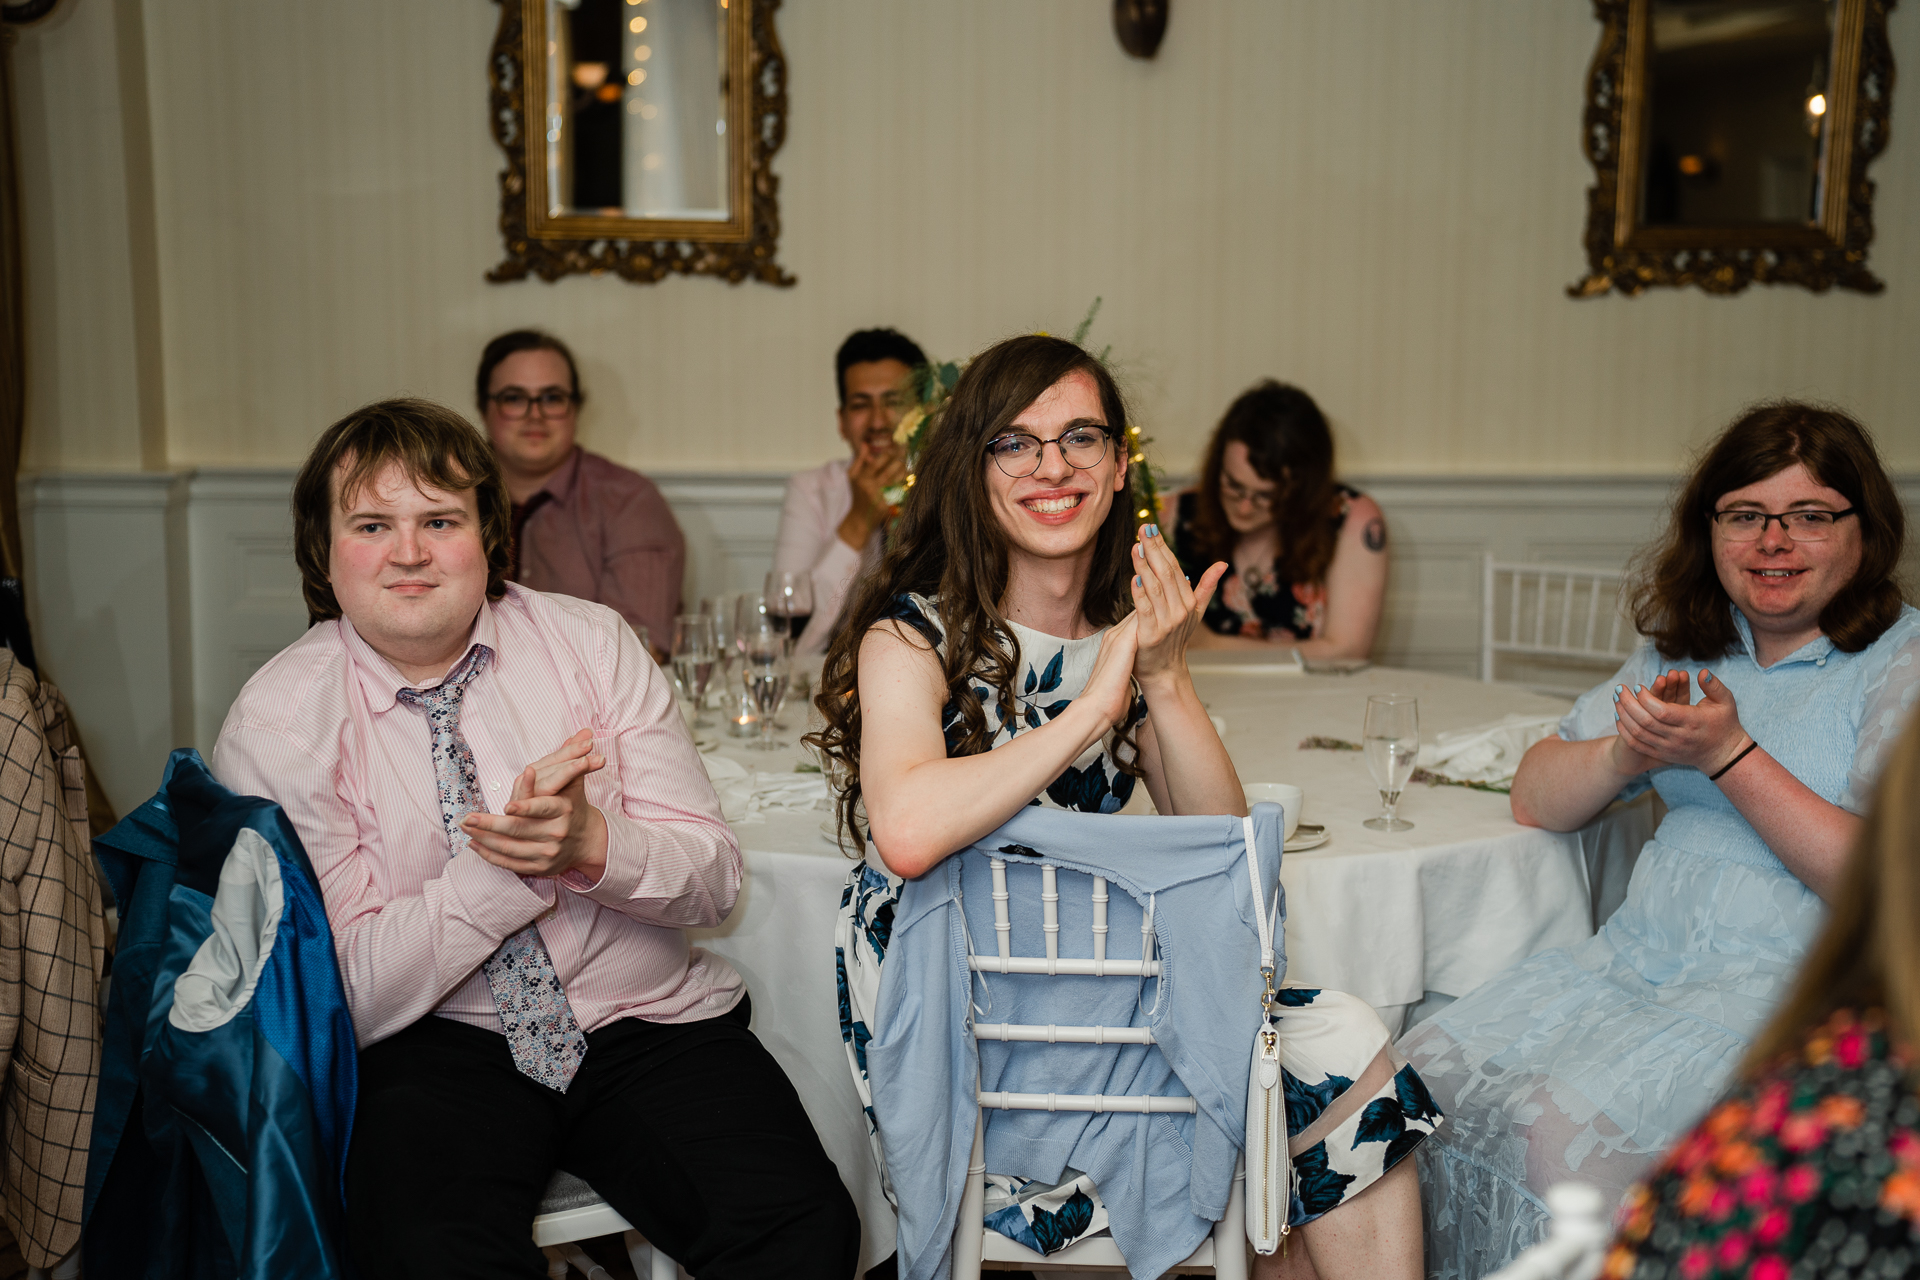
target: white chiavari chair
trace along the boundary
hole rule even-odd
[[[968,955],[974,974],[1111,978],[1136,982],[1160,974],[1150,903],[1141,915],[1141,960],[1107,958],[1109,886],[1105,877],[1040,864],[1044,956],[1013,955],[1006,860],[991,857],[996,955]],[[982,1225],[986,1189],[985,1136],[990,1110],[1153,1114],[1196,1111],[1194,1098],[1130,1095],[979,1092],[971,1158],[955,1231],[952,1275],[957,1280],[978,1280],[984,1262],[1009,1263],[1031,1270],[1125,1267],[1126,1260],[1110,1237],[1096,1236],[1083,1239],[1051,1255],[1040,1254]],[[1245,1280],[1247,1269],[1243,1171],[1236,1169],[1229,1206],[1210,1237],[1170,1272],[1212,1274],[1227,1280]],[[1084,1045],[1091,1048],[1155,1043],[1150,1028],[986,1023],[974,1018],[969,1028],[975,1044],[990,1041]],[[1092,958],[1065,958],[1059,952],[1061,880],[1090,882],[1092,911]]]

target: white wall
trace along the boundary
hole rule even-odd
[[[1577,147],[1582,84],[1598,28],[1583,0],[1210,0],[1178,6],[1156,62],[1129,60],[1113,41],[1108,0],[795,1],[777,15],[791,70],[790,140],[780,157],[783,260],[801,280],[793,291],[684,278],[642,288],[611,278],[487,285],[481,276],[498,259],[496,149],[487,130],[485,59],[499,8],[473,0],[337,0],[325,5],[192,0],[65,0],[56,18],[20,37],[30,252],[54,264],[34,274],[36,381],[29,453],[37,466],[292,466],[318,429],[358,402],[407,389],[467,406],[472,364],[485,337],[521,322],[552,326],[584,355],[592,443],[618,458],[659,470],[790,470],[832,451],[830,353],[850,327],[892,321],[950,357],[1022,328],[1069,329],[1095,294],[1107,298],[1097,340],[1112,342],[1169,467],[1184,471],[1230,396],[1264,373],[1299,380],[1331,410],[1348,470],[1365,474],[1665,474],[1743,402],[1773,393],[1831,397],[1867,418],[1899,469],[1920,469],[1920,365],[1906,356],[1918,320],[1920,169],[1902,95],[1878,181],[1874,266],[1892,287],[1880,298],[1763,287],[1729,300],[1688,291],[1574,302],[1588,168]],[[135,348],[142,270],[152,274],[155,369],[129,356],[102,378],[95,342]],[[1920,66],[1920,22],[1901,9],[1890,20],[1896,61]],[[141,389],[158,394],[146,453],[132,422]],[[150,150],[151,192],[137,189]]]

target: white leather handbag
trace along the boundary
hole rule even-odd
[[[1288,1132],[1275,1013],[1276,954],[1274,942],[1279,892],[1277,884],[1270,904],[1261,887],[1252,819],[1243,818],[1249,872],[1261,945],[1260,967],[1264,982],[1261,1021],[1254,1037],[1248,1092],[1245,1153],[1247,1236],[1256,1253],[1269,1256],[1279,1250],[1288,1235],[1293,1173],[1288,1146]]]

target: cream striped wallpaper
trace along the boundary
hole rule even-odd
[[[1335,418],[1345,467],[1359,475],[1665,475],[1746,400],[1777,393],[1832,398],[1865,417],[1897,470],[1920,471],[1920,362],[1911,357],[1920,314],[1920,98],[1897,94],[1891,147],[1877,165],[1880,298],[1761,288],[1728,300],[1687,292],[1572,302],[1588,169],[1577,148],[1582,82],[1598,29],[1584,0],[1215,0],[1179,4],[1156,62],[1128,60],[1112,37],[1107,0],[789,0],[778,17],[791,68],[790,141],[777,159],[791,291],[690,279],[641,288],[612,279],[488,286],[481,276],[498,259],[496,151],[486,128],[484,60],[499,10],[479,0],[346,0],[302,5],[203,0],[67,0],[52,20],[23,32],[16,47],[32,312],[29,464],[45,469],[289,466],[324,424],[361,400],[411,390],[468,407],[471,363],[486,336],[524,322],[553,327],[584,357],[590,445],[658,471],[781,473],[833,452],[830,354],[848,328],[891,321],[951,357],[1023,328],[1069,329],[1096,294],[1107,300],[1095,339],[1111,343],[1166,466],[1187,471],[1204,433],[1239,388],[1269,373],[1307,386]],[[1897,62],[1920,67],[1920,17],[1900,9],[1890,19]]]

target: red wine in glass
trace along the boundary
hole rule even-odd
[[[797,642],[811,620],[812,613],[801,614],[797,613],[786,616],[790,631],[791,638]]]

